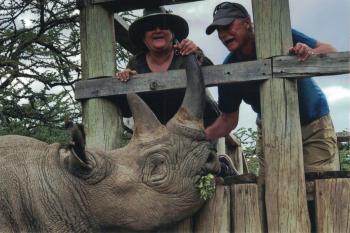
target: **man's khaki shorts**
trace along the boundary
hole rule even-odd
[[[302,135],[303,151],[305,173],[306,172],[333,171],[337,170],[338,166],[336,156],[338,156],[337,141],[335,131],[330,115],[328,114],[304,126],[301,126]],[[257,126],[257,132],[256,153],[259,159],[260,166],[259,175],[264,176],[264,159],[262,147],[262,138],[261,125],[258,121]]]

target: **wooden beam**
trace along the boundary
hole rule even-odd
[[[259,205],[260,205],[259,195],[258,186],[255,184],[239,184],[235,185],[231,188],[231,192],[233,197],[231,200],[232,218],[233,227],[231,232],[249,232],[254,233],[267,232],[261,228],[263,228],[261,221]]]
[[[115,37],[117,42],[124,48],[130,52],[130,53],[135,54],[137,53],[137,49],[134,46],[129,39],[128,30],[129,30],[129,26],[128,24],[123,18],[116,14],[114,14],[114,19]]]
[[[262,115],[262,122],[263,150],[265,161],[265,195],[266,213],[268,228],[269,232],[283,233],[288,232],[310,232],[310,224],[307,207],[306,190],[304,172],[300,122],[296,81],[292,80],[271,78],[262,84],[260,90],[260,96]],[[254,15],[254,23],[257,58],[261,59],[286,54],[292,45],[292,41],[288,0],[253,0],[252,3]]]
[[[217,185],[216,189],[215,194],[209,201],[208,200],[196,215],[194,223],[194,230],[189,232],[200,233],[211,233],[226,232],[230,232],[231,228],[230,202],[231,197],[230,196],[230,187],[219,185]]]
[[[173,70],[168,72],[158,73],[150,73],[135,75],[126,83],[122,83],[114,77],[109,77],[105,78],[84,80],[80,81],[75,84],[75,98],[78,100],[87,98],[108,96],[121,94],[165,90],[181,88],[186,88],[186,81],[185,70]],[[271,70],[270,60],[266,60],[254,61],[206,67],[202,68],[204,78],[206,87],[224,83],[243,81],[265,80],[271,75],[270,68]]]
[[[88,5],[80,10],[80,16],[81,52],[82,74],[84,79],[97,76],[110,76],[114,74],[115,70],[115,44],[113,20],[113,13],[100,6]],[[117,107],[110,101],[106,99],[99,99],[95,98],[82,102],[83,114],[83,121],[87,134],[87,145],[104,150],[110,150],[122,146],[122,135],[123,129],[121,124],[122,122],[121,114]]]
[[[298,61],[295,56],[282,56],[274,57],[272,62],[273,70],[273,78],[292,78],[316,76],[334,75],[341,74],[350,73],[350,52],[336,52],[338,53],[319,54],[311,56],[307,61],[301,62]]]
[[[304,63],[297,62],[296,56],[279,56],[273,58],[273,63],[277,65],[273,67],[273,72],[271,72],[271,59],[262,59],[258,61],[253,61],[223,65],[204,67],[202,69],[206,86],[211,86],[233,82],[264,80],[269,79],[272,73],[274,78],[300,78],[304,77],[350,73],[350,66],[348,66],[350,59],[350,52],[335,53],[320,55],[316,55],[312,57]],[[142,74],[133,76],[130,81],[126,83],[122,83],[113,77],[98,78],[78,81],[75,85],[75,96],[77,100],[96,97],[102,97],[130,93],[167,90],[177,88],[186,88],[186,79],[184,70],[175,70],[162,73]],[[283,69],[281,64],[286,65]],[[317,66],[321,70],[316,70]],[[340,70],[335,70],[337,66]]]
[[[202,0],[146,0],[148,1],[140,0],[92,0],[92,4],[102,5],[108,9],[111,9],[117,12],[132,10],[139,9],[152,6],[156,6],[169,5],[186,3],[191,2],[200,1]]]
[[[337,142],[350,142],[350,132],[345,132],[346,131],[342,132],[337,132],[336,134],[337,138]]]
[[[305,177],[306,181],[314,181],[320,179],[334,179],[345,178],[350,179],[350,171],[327,171],[325,172],[311,172],[305,173]]]

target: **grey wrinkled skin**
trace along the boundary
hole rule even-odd
[[[106,152],[90,149],[77,150],[64,148],[59,144],[47,144],[32,138],[12,135],[0,137],[0,232],[108,232],[150,230],[183,219],[198,210],[203,203],[199,196],[196,184],[202,174],[219,172],[218,158],[210,151],[208,142],[205,140],[201,114],[198,110],[188,109],[189,103],[184,103],[178,112],[166,126],[160,124],[154,115],[137,95],[128,95],[128,101],[134,117],[135,125],[133,138],[126,147]],[[189,61],[190,68],[198,71],[196,62]],[[189,96],[187,101],[201,98]],[[190,78],[201,79],[200,74],[195,76]],[[202,103],[192,103],[197,105]]]

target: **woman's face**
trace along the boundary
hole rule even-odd
[[[145,36],[144,41],[145,44],[149,50],[150,51],[156,51],[154,52],[164,51],[172,49],[172,44],[173,36],[172,32],[168,29],[161,29],[158,27],[154,28],[156,29],[150,30],[145,32]]]

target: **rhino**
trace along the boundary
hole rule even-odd
[[[0,232],[107,232],[151,230],[180,220],[195,213],[204,202],[200,197],[196,186],[201,176],[211,173],[218,173],[221,167],[215,153],[211,148],[211,144],[206,140],[203,126],[204,86],[200,69],[194,56],[188,56],[186,69],[187,77],[187,86],[185,96],[179,110],[166,125],[162,125],[144,102],[135,93],[127,96],[134,119],[134,132],[129,144],[122,148],[106,151],[86,147],[84,142],[73,137],[74,146],[67,148],[58,143],[50,144],[28,137],[13,135],[0,136]]]

